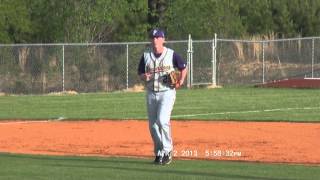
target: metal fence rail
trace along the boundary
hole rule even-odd
[[[40,94],[70,90],[81,92],[106,92],[127,89],[141,83],[137,75],[137,67],[143,52],[149,44],[148,42],[126,42],[124,43],[102,43],[42,44],[0,44],[0,92],[11,94]],[[189,62],[189,74],[187,82],[188,87],[199,85],[250,85],[275,80],[289,78],[320,78],[320,37],[285,39],[262,41],[219,39],[215,36],[212,40],[192,40],[190,35],[189,40],[175,41],[168,41],[165,45],[173,49]]]

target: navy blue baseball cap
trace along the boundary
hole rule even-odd
[[[153,29],[150,33],[150,38],[159,37],[160,37],[164,38],[165,36],[164,31],[160,29],[156,28],[157,29]]]

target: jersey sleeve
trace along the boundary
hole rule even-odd
[[[186,68],[187,66],[187,62],[180,56],[176,53],[174,51],[173,56],[173,63],[174,67],[180,70],[182,70]]]
[[[139,63],[138,68],[138,75],[144,74],[145,72],[145,62],[143,54],[142,56]]]

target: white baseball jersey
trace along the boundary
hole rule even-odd
[[[152,74],[152,78],[148,81],[146,85],[149,90],[156,91],[165,91],[171,89],[165,82],[164,84],[164,76],[168,74],[173,71],[174,71],[173,58],[174,51],[170,48],[164,47],[164,51],[162,53],[160,57],[156,57],[152,51],[150,51],[144,52],[145,70],[146,73],[150,73]]]

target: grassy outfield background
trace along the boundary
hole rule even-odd
[[[104,179],[121,180],[125,179],[136,180],[190,180],[199,179],[204,180],[208,179],[227,180],[314,180],[320,178],[320,167],[311,166],[276,164],[268,164],[236,162],[216,161],[180,160],[176,160],[168,166],[153,165],[149,159],[125,158],[110,158],[88,157],[66,157],[44,156],[18,155],[0,154],[0,179],[11,180],[32,180],[36,179],[47,180],[53,179],[74,180],[100,180]]]
[[[173,111],[172,118],[177,119],[216,120],[243,120],[266,121],[320,121],[320,90],[314,89],[281,89],[249,88],[222,88],[220,89],[206,89],[178,90],[176,103]],[[0,119],[101,119],[146,119],[145,93],[135,93],[115,92],[113,93],[95,93],[72,95],[38,95],[16,96],[0,96]]]
[[[92,180],[109,179],[117,180],[128,179],[132,180],[157,179],[161,180],[198,179],[245,180],[249,179],[260,180],[318,179],[320,175],[320,166],[314,165],[305,165],[268,164],[243,162],[209,161],[187,160],[176,160],[168,166],[156,166],[151,163],[152,159],[123,158],[107,157],[67,157],[23,155],[0,153],[0,179],[11,180],[22,179],[26,180],[43,179],[52,179],[77,180],[88,179]],[[173,113],[173,119],[224,120],[285,121],[320,122],[320,90],[302,89],[272,89],[250,88],[223,88],[221,89],[210,89],[178,90],[176,103]],[[62,119],[146,119],[145,93],[133,93],[116,92],[112,93],[96,93],[73,95],[60,95],[0,96],[0,119]]]

